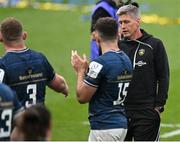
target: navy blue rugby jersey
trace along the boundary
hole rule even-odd
[[[97,90],[89,103],[89,120],[91,125],[91,129],[104,129],[123,128],[127,128],[127,121],[124,108],[124,104],[123,103],[127,94],[127,90],[131,79],[132,77],[132,65],[130,60],[126,54],[122,51],[110,51],[108,52],[107,52],[90,63],[89,68],[89,69],[84,80],[85,83],[89,85],[97,88]]]
[[[2,141],[9,140],[12,127],[12,122],[14,114],[21,109],[21,105],[18,101],[14,93],[7,85],[0,83],[0,141]]]
[[[14,90],[15,90],[19,100],[22,104],[23,106],[28,107],[31,105],[39,103],[44,103],[46,86],[49,82],[53,80],[55,76],[55,74],[54,70],[44,55],[27,48],[28,49],[20,50],[22,51],[17,51],[7,52],[2,58],[0,61],[0,81],[6,84],[12,88]]]

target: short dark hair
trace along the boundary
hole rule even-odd
[[[8,42],[17,41],[21,39],[22,34],[23,30],[23,26],[22,26],[21,22],[16,19],[12,17],[9,17],[2,21],[0,29],[4,42]]]
[[[51,122],[51,115],[49,111],[45,106],[41,105],[35,105],[28,108],[17,118],[15,126],[23,133],[24,140],[27,141],[45,140],[46,136],[46,133],[49,128],[50,130]]]
[[[94,27],[95,31],[98,31],[100,35],[100,37],[104,40],[113,40],[117,38],[118,32],[118,23],[113,18],[109,17],[106,17],[98,19]]]

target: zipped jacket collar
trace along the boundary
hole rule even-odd
[[[146,46],[152,50],[153,50],[152,46],[144,42],[147,40],[147,39],[152,37],[153,36],[147,33],[142,29],[141,28],[142,36],[141,37],[135,40],[130,40],[126,38],[123,38],[122,41],[127,42],[132,42],[132,45],[135,41],[137,43],[136,52],[135,50],[133,61],[133,69],[135,69],[136,64],[136,60],[137,54],[141,45],[142,45]]]

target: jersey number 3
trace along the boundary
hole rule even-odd
[[[5,126],[4,126],[1,128],[0,129],[0,138],[7,137],[11,136],[10,135],[11,129],[12,113],[12,109],[6,109],[1,111],[3,112],[1,113],[0,114],[0,119],[1,125],[0,126],[4,123],[2,122],[5,121]]]
[[[35,84],[31,84],[27,86],[27,93],[29,96],[28,100],[29,98],[29,100],[25,102],[25,105],[27,108],[31,106],[31,105],[35,105],[36,103],[36,99],[37,89],[37,85]]]
[[[119,83],[118,85],[119,89],[118,98],[117,100],[113,102],[113,105],[125,105],[123,103],[127,94],[127,89],[129,86],[129,82],[125,83]]]

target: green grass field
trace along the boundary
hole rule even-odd
[[[10,16],[13,16],[21,20],[24,24],[25,30],[27,30],[29,37],[27,40],[27,46],[33,49],[44,53],[57,72],[65,77],[69,85],[70,92],[68,98],[66,98],[62,95],[54,92],[47,88],[46,103],[48,107],[51,111],[53,116],[53,134],[52,136],[53,140],[75,140],[73,141],[87,140],[90,126],[84,123],[88,121],[87,105],[81,105],[76,102],[75,92],[76,78],[70,63],[70,55],[72,49],[77,49],[81,54],[86,53],[89,57],[89,32],[90,26],[89,21],[83,22],[81,18],[83,13],[79,11],[70,12],[54,11],[47,11],[31,9],[6,9],[0,8],[0,20]],[[146,29],[150,33],[160,38],[165,44],[169,59],[171,76],[169,96],[165,111],[162,115],[162,123],[171,124],[180,124],[180,95],[179,97],[180,91],[180,61],[178,58],[180,55],[180,25],[163,25],[143,24],[142,27]],[[149,4],[151,10],[146,12],[148,14],[154,13],[171,18],[180,18],[180,0],[149,0],[148,2],[144,0],[140,0],[137,2]],[[169,128],[161,127],[161,134],[163,134],[180,128]],[[167,138],[163,138],[160,140],[180,140],[180,134],[175,136]],[[0,56],[2,56],[4,52],[1,44],[0,47]]]

